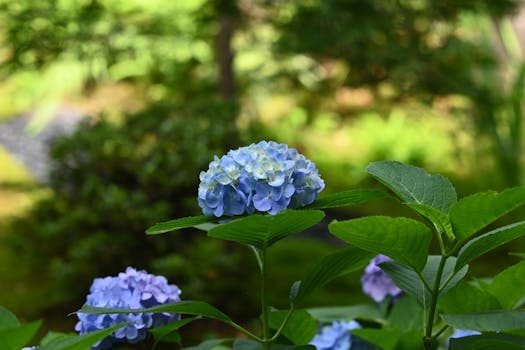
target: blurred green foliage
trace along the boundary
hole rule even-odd
[[[87,119],[72,136],[57,141],[52,148],[53,166],[51,181],[52,196],[36,203],[24,217],[13,220],[11,230],[14,234],[4,237],[4,242],[16,255],[12,258],[25,263],[14,265],[13,273],[30,278],[32,285],[39,286],[26,296],[36,311],[43,307],[52,309],[62,302],[73,302],[77,305],[82,304],[80,290],[87,290],[93,277],[118,273],[127,265],[146,268],[174,253],[181,254],[192,245],[191,236],[148,238],[144,233],[146,227],[159,220],[193,213],[197,210],[195,196],[200,170],[205,168],[214,155],[224,153],[236,140],[236,129],[229,123],[225,123],[223,116],[232,113],[230,104],[210,103],[204,106],[177,112],[171,105],[153,105],[143,112],[127,118],[119,125],[103,120],[93,123]],[[221,259],[220,254],[209,254],[208,259]],[[219,271],[229,261],[225,261],[216,265]],[[33,294],[49,296],[45,299],[34,298]],[[23,300],[25,295],[22,291],[15,298]],[[233,265],[240,264],[232,254]],[[191,115],[192,123],[187,123],[187,115]],[[221,289],[219,284],[212,289]]]

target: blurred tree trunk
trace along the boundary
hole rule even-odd
[[[239,20],[240,12],[236,0],[215,0],[214,4],[215,8],[216,19],[218,27],[215,39],[215,52],[218,69],[218,91],[220,96],[227,101],[234,102],[236,93],[235,74],[233,69],[234,59],[234,52],[232,48],[232,42]]]
[[[235,17],[228,11],[224,11],[223,13],[219,12],[218,17],[219,27],[216,39],[216,55],[219,72],[219,92],[222,97],[227,100],[231,100],[234,99],[235,93],[235,78],[233,69],[234,55],[231,44],[235,28]]]

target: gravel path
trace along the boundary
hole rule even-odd
[[[36,134],[32,134],[27,130],[27,126],[30,122],[32,117],[30,114],[12,118],[5,122],[0,124],[0,144],[12,155],[28,169],[35,179],[43,183],[47,183],[50,167],[50,161],[49,152],[52,141],[61,136],[70,134],[74,132],[78,124],[83,118],[81,114],[76,111],[64,109],[58,112],[55,117],[46,124],[43,129]]]

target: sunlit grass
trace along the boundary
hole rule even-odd
[[[0,222],[5,220],[9,216],[20,214],[24,209],[29,207],[35,200],[45,194],[46,190],[39,187],[27,169],[9,154],[4,148],[0,146]]]

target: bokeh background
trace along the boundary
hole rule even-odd
[[[204,299],[250,325],[257,312],[257,269],[248,249],[212,240],[195,231],[149,238],[143,230],[157,221],[199,213],[196,201],[199,171],[205,170],[211,158],[233,148],[266,138],[288,143],[316,162],[327,184],[326,193],[361,186],[377,186],[366,175],[364,168],[369,161],[391,159],[406,162],[450,176],[461,196],[483,190],[516,186],[524,183],[523,118],[525,75],[525,4],[517,0],[367,0],[176,0],[0,0],[0,303],[27,319],[44,318],[46,328],[70,331],[76,319],[65,316],[81,306],[93,277],[116,274],[128,265],[165,275],[181,288],[186,299]],[[271,253],[272,305],[285,307],[289,285],[309,266],[340,244],[320,228],[281,243]],[[367,301],[360,291],[357,275],[341,279],[310,298],[311,305],[340,305]],[[470,275],[477,278],[498,271],[518,258],[507,253],[524,251],[524,243],[509,245],[474,265]],[[384,201],[328,213],[330,218],[354,217],[372,213],[413,216],[396,201]],[[214,324],[204,327],[202,323],[193,330],[200,336],[223,331]]]

